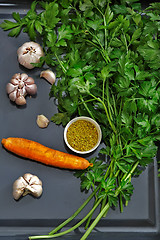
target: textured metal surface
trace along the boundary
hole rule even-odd
[[[72,171],[57,169],[59,168],[48,167],[42,164],[20,158],[6,151],[4,148],[0,147],[0,239],[15,240],[25,239],[32,234],[45,234],[63,220],[69,217],[83,202],[87,198],[87,194],[81,193],[80,189],[79,180],[74,177]],[[0,80],[0,139],[10,137],[22,137],[37,141],[49,147],[66,152],[68,151],[63,140],[63,127],[50,123],[47,129],[40,129],[36,124],[36,118],[38,114],[44,114],[50,119],[53,114],[58,111],[53,99],[49,99],[50,85],[44,79],[40,79],[40,69],[27,70],[18,64],[16,50],[25,42],[29,40],[26,34],[22,34],[17,38],[11,38],[7,36],[7,32],[0,30],[0,71],[1,75]],[[88,239],[101,240],[105,239],[110,240],[128,240],[138,239],[155,240],[160,239],[159,234],[159,186],[156,167],[152,165],[138,178],[133,180],[135,190],[129,205],[125,208],[123,213],[120,213],[118,209],[109,211],[107,217],[101,220],[95,230]],[[5,88],[13,74],[24,72],[35,79],[38,88],[38,92],[36,96],[31,98],[27,96],[27,105],[24,107],[18,107],[10,101],[6,93]],[[35,174],[43,181],[44,191],[41,199],[35,199],[31,196],[27,196],[21,199],[17,203],[12,196],[12,185],[15,179],[27,172]],[[31,1],[0,1],[0,23],[5,19],[10,19],[12,11],[18,11],[24,14],[29,7]],[[82,228],[78,231],[66,237],[58,238],[61,239],[79,239]],[[81,219],[92,206],[92,202],[80,215],[76,220]],[[98,154],[101,145],[94,154],[89,156],[90,157]]]

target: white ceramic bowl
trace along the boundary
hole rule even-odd
[[[102,135],[101,129],[99,125],[96,121],[91,118],[83,116],[79,117],[77,117],[71,120],[66,126],[64,130],[64,139],[66,144],[70,149],[76,153],[81,154],[87,154],[95,150],[99,145],[101,141]],[[69,142],[68,144],[67,135],[67,131],[69,127],[72,123],[76,122],[78,120],[85,120],[90,122],[96,127],[98,134],[98,139],[97,143],[94,147],[87,151],[79,151],[70,146]]]

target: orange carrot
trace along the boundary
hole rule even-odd
[[[10,137],[6,139],[3,138],[1,143],[7,150],[13,152],[13,153],[25,158],[31,159],[45,164],[48,165],[61,168],[82,170],[85,169],[90,166],[93,166],[93,164],[88,162],[87,160],[81,157],[80,157],[66,153],[51,149],[37,142],[22,138],[14,138]]]

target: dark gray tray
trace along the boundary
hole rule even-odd
[[[18,240],[27,239],[29,235],[46,234],[62,221],[70,216],[82,203],[87,198],[87,194],[80,192],[80,181],[72,175],[74,172],[46,166],[29,160],[22,159],[8,152],[0,146],[0,239],[13,240]],[[63,127],[50,123],[47,129],[39,129],[36,123],[36,118],[38,114],[44,114],[50,119],[57,110],[53,100],[49,98],[50,85],[44,80],[39,77],[41,69],[27,70],[18,65],[16,50],[25,42],[29,40],[26,34],[22,34],[17,38],[11,38],[7,36],[8,33],[0,30],[0,71],[1,75],[0,82],[0,139],[10,137],[22,137],[37,141],[49,147],[66,152],[68,151],[63,140]],[[160,231],[159,227],[160,223],[159,208],[159,184],[157,174],[156,159],[154,164],[150,165],[139,178],[133,180],[135,190],[128,207],[124,208],[124,212],[120,213],[118,209],[109,211],[107,217],[101,220],[94,231],[88,238],[94,240],[122,240],[135,240],[135,238],[141,240],[156,240],[160,239]],[[38,89],[37,97],[27,98],[27,107],[18,107],[9,100],[5,90],[6,84],[9,82],[12,75],[19,72],[25,72],[35,79]],[[43,181],[44,191],[41,199],[35,199],[31,196],[27,196],[21,199],[17,203],[12,196],[12,185],[15,179],[27,172],[35,174]],[[29,8],[31,1],[20,1],[0,1],[0,23],[5,19],[10,19],[12,11],[19,11],[23,16]],[[58,239],[66,239],[79,240],[84,228],[81,228],[67,236]],[[92,206],[92,202],[75,220],[81,219]],[[91,156],[97,155],[99,150],[102,146]]]

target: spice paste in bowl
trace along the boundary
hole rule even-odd
[[[67,125],[64,132],[64,138],[66,143],[69,148],[75,152],[80,153],[88,153],[96,149],[100,143],[101,139],[101,130],[97,122],[96,123],[93,119],[86,117],[77,117],[70,121]]]

